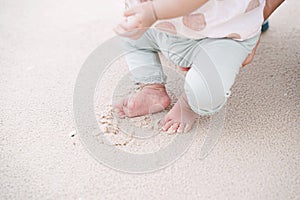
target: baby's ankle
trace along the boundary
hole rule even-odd
[[[164,91],[165,89],[165,85],[160,83],[156,83],[152,84],[141,84],[141,88],[144,89],[148,89],[159,90]]]

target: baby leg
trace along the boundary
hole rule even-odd
[[[145,115],[151,113],[159,112],[167,107],[170,103],[170,99],[167,93],[164,85],[166,77],[163,72],[158,54],[154,48],[152,42],[149,38],[149,33],[145,33],[141,38],[136,40],[123,39],[123,47],[125,51],[126,55],[125,56],[130,72],[132,75],[135,82],[141,84],[142,89],[136,93],[125,98],[114,107],[120,118],[127,117],[133,117]]]
[[[191,55],[186,57],[191,58],[193,63],[191,69],[187,72],[184,89],[185,93],[180,97],[178,101],[162,121],[163,129],[172,132],[186,132],[190,130],[196,119],[197,115],[205,115],[212,114],[220,110],[230,95],[230,89],[234,82],[236,76],[243,61],[251,51],[259,37],[254,38],[243,42],[239,42],[228,39],[206,39],[198,42],[196,49],[192,51]]]

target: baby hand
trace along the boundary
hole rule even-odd
[[[114,30],[118,35],[131,38],[134,39],[138,39],[141,35],[142,37],[143,33],[157,21],[157,17],[153,6],[153,2],[149,1],[151,2],[145,2],[137,5],[130,8],[124,12],[124,16],[127,18],[117,26]]]

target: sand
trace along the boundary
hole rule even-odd
[[[273,199],[300,199],[300,72],[300,23],[298,15],[299,1],[293,0],[288,1],[270,18],[270,28],[263,36],[256,56],[253,62],[241,71],[232,89],[232,95],[227,104],[225,129],[218,143],[205,160],[199,158],[199,149],[209,128],[209,117],[200,121],[199,131],[193,144],[181,158],[167,168],[148,174],[134,175],[118,172],[99,163],[89,154],[80,141],[75,129],[72,100],[75,81],[81,66],[92,51],[105,41],[113,36],[112,28],[118,20],[117,16],[121,7],[115,2],[94,0],[86,1],[39,1],[35,0],[23,1],[10,0],[0,2],[0,179],[0,199]],[[111,143],[127,151],[143,153],[156,150],[171,140],[174,136],[166,134],[154,142],[142,142],[119,137],[117,125],[107,131]],[[100,123],[111,123],[103,111],[110,109],[109,94],[109,85],[117,82],[113,80],[99,85],[107,89],[107,96],[94,96],[103,100],[95,108]],[[147,126],[152,117],[146,117],[129,121],[137,128]],[[111,71],[117,77],[121,78],[125,68],[124,61],[115,64],[124,68]],[[177,89],[170,86],[170,90]]]

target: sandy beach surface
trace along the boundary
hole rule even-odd
[[[88,152],[80,140],[76,128],[73,112],[73,93],[77,76],[85,60],[100,45],[115,35],[112,29],[120,18],[122,7],[117,1],[90,0],[84,1],[62,0],[64,1],[36,0],[21,1],[13,0],[0,0],[0,199],[234,199],[292,199],[300,199],[300,20],[298,16],[300,5],[300,1],[294,0],[286,1],[271,17],[269,30],[263,34],[257,53],[253,62],[245,68],[242,68],[232,89],[232,94],[226,106],[226,121],[222,135],[214,149],[204,160],[199,158],[199,149],[209,128],[209,117],[202,117],[198,123],[196,138],[186,153],[170,166],[156,172],[136,175],[116,171],[97,162]],[[111,96],[115,101],[137,88],[133,85],[122,84],[129,78],[123,75],[128,74],[124,58],[119,58],[111,67],[99,82],[95,91],[95,112],[99,126],[107,135],[108,140],[122,150],[139,154],[155,151],[167,145],[175,136],[164,133],[154,140],[138,141],[118,134],[120,127],[126,127],[135,133],[138,129],[147,127],[151,120],[162,117],[164,113],[123,121],[116,125],[110,121]],[[174,102],[182,90],[183,76],[174,75],[169,77],[167,85]],[[175,67],[164,61],[174,71]]]

